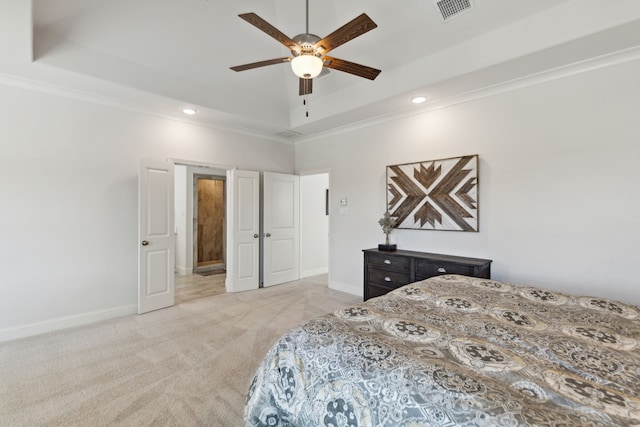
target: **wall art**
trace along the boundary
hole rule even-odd
[[[386,170],[387,196],[387,209],[396,221],[396,228],[405,229],[464,231],[478,232],[478,154],[460,157],[388,166]]]

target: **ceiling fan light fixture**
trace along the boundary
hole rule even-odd
[[[299,77],[305,79],[310,79],[318,76],[322,70],[323,66],[323,62],[321,58],[312,54],[302,54],[295,57],[291,60],[291,67],[294,74]]]

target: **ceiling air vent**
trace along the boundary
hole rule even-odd
[[[303,135],[302,133],[290,130],[284,130],[274,134],[277,136],[285,138],[292,139]]]
[[[334,73],[328,68],[327,67],[323,67],[320,73],[317,77],[318,78],[320,78],[328,76]]]
[[[445,22],[465,12],[470,11],[473,7],[472,0],[435,0],[435,4],[440,12],[440,16]]]

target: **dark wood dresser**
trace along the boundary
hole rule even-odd
[[[491,260],[420,252],[400,250],[389,252],[380,251],[376,249],[365,249],[364,254],[364,300],[383,295],[403,285],[435,276],[446,274],[456,274],[489,279]]]

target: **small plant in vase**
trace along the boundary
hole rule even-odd
[[[396,220],[392,217],[387,209],[382,218],[378,222],[382,228],[383,233],[385,233],[386,237],[385,244],[379,244],[377,249],[384,251],[395,251],[398,247],[394,244],[390,244],[389,234],[390,234],[396,224]]]

